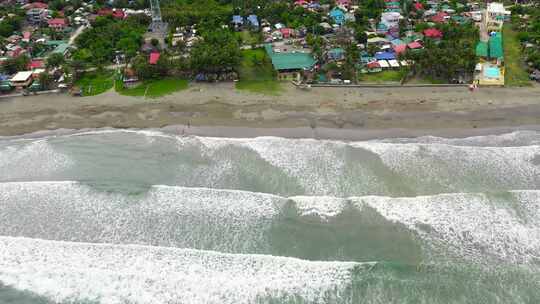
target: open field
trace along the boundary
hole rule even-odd
[[[517,33],[512,29],[510,24],[505,24],[503,30],[503,43],[505,59],[505,86],[530,86],[531,84],[528,74],[523,65],[521,52],[520,43],[517,37]]]
[[[264,49],[255,49],[253,50],[246,50],[242,51],[242,61],[240,67],[238,68],[239,74],[239,80],[236,84],[236,89],[241,90],[270,95],[278,95],[282,90],[280,82],[275,79],[274,71],[271,62]]]
[[[359,80],[362,82],[380,83],[387,82],[400,82],[403,76],[404,71],[398,70],[387,70],[377,73],[359,74]]]
[[[133,88],[122,88],[121,84],[117,82],[116,90],[119,94],[129,96],[140,96],[148,98],[156,98],[171,94],[178,91],[186,89],[188,86],[188,81],[184,79],[170,78],[163,79],[146,81],[137,86]]]
[[[75,85],[81,88],[83,96],[91,96],[98,95],[105,92],[109,90],[113,87],[114,82],[113,77],[113,72],[109,71],[105,71],[103,72],[88,72],[84,74],[80,79],[75,82]]]

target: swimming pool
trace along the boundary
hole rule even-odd
[[[484,77],[491,78],[499,78],[501,74],[500,71],[501,70],[497,67],[487,67],[484,71]]]

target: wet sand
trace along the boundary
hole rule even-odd
[[[504,132],[522,128],[535,129],[540,123],[540,87],[522,88],[483,88],[475,92],[470,92],[465,88],[314,88],[308,91],[300,90],[287,84],[283,93],[278,96],[268,96],[243,92],[235,90],[232,83],[215,84],[193,84],[186,90],[157,99],[123,96],[112,91],[98,96],[88,97],[72,97],[65,94],[58,94],[0,99],[0,136],[9,136],[25,134],[43,130],[113,128],[161,128],[174,133],[235,137],[272,136],[350,139],[363,139],[383,136],[390,137],[404,137],[425,135],[454,136],[479,135],[488,132]]]

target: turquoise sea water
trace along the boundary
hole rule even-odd
[[[35,138],[0,138],[0,303],[540,303],[540,133],[531,131],[456,139],[429,137],[348,142],[268,137],[248,139],[181,137],[157,131],[114,130]]]

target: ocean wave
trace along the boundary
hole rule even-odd
[[[484,192],[517,189],[540,189],[540,146],[536,145],[513,147],[494,147],[451,145],[449,141],[442,143],[394,143],[371,141],[346,143],[337,141],[267,137],[240,139],[200,137],[181,137],[157,131],[117,130],[100,130],[53,137],[42,140],[14,144],[4,143],[0,151],[0,181],[65,180],[80,180],[95,184],[104,181],[144,185],[164,184],[191,187],[234,189],[269,193],[284,196],[307,195],[344,197],[370,195],[411,196],[458,192]]]
[[[50,241],[22,238],[0,237],[0,281],[17,289],[28,290],[47,297],[56,302],[69,301],[98,301],[103,304],[118,303],[256,303],[258,299],[269,297],[290,298],[312,303],[324,303],[329,292],[336,298],[341,297],[350,284],[353,270],[362,264],[350,262],[310,262],[292,258],[257,255],[235,255],[199,250],[143,246],[78,243]],[[367,268],[374,264],[364,264]]]
[[[77,183],[0,183],[0,235],[20,236],[60,240],[129,244],[133,243],[142,244],[194,248],[239,253],[285,253],[308,259],[309,250],[290,253],[286,245],[294,243],[296,247],[308,246],[313,241],[310,235],[297,235],[296,227],[312,217],[311,229],[319,227],[335,231],[327,238],[319,234],[320,248],[333,247],[326,244],[339,236],[334,233],[344,234],[369,229],[387,229],[397,235],[400,228],[390,223],[395,223],[405,227],[402,239],[389,239],[375,234],[371,237],[383,245],[391,241],[414,242],[414,236],[408,236],[407,229],[425,241],[424,250],[447,252],[470,260],[481,261],[497,260],[523,264],[538,263],[540,251],[540,191],[516,191],[493,194],[476,194],[458,193],[408,198],[397,198],[374,196],[342,198],[330,197],[287,197],[242,191],[162,186],[154,186],[148,193],[134,196],[101,192]],[[345,239],[339,248],[330,248],[327,257],[337,257],[339,250],[350,250]],[[359,215],[350,219],[332,219],[355,214]],[[358,259],[366,258],[370,253],[357,254]],[[369,220],[361,214],[369,214]]]
[[[316,262],[276,256],[243,254],[227,254],[211,251],[132,245],[97,244],[50,241],[24,238],[0,237],[0,283],[0,300],[5,292],[4,284],[10,286],[9,292],[18,291],[44,303],[47,298],[52,303],[98,303],[102,304],[131,303],[255,303],[259,304],[282,303],[348,303],[403,303],[404,298],[413,303],[466,303],[515,304],[537,303],[540,299],[538,274],[522,268],[505,265],[486,267],[464,263],[450,264],[428,264],[414,265],[380,262],[359,263],[351,262]]]

